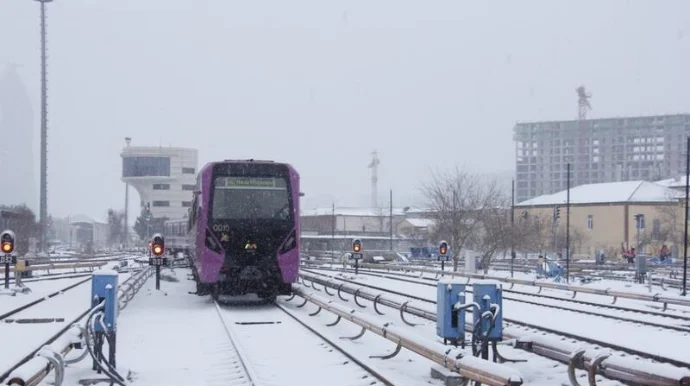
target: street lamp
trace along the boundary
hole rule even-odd
[[[640,230],[644,221],[644,214],[635,214],[636,223],[637,231],[637,253],[640,253]]]
[[[125,194],[125,199],[124,220],[123,246],[124,249],[127,249],[128,239],[128,184],[125,180],[125,187],[126,185]],[[130,148],[131,142],[131,137],[125,137],[126,146]]]

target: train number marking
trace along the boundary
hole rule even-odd
[[[228,224],[214,224],[212,228],[214,232],[222,232],[226,231],[226,232],[230,230],[230,225]]]

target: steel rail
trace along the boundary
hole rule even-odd
[[[100,262],[85,262],[81,263],[68,263],[64,264],[60,263],[42,264],[33,265],[25,267],[20,271],[29,271],[46,270],[48,271],[52,270],[65,269],[88,268],[93,268],[100,267],[107,264],[109,262],[98,263]],[[10,266],[10,272],[15,272],[16,270],[15,266]],[[0,273],[4,275],[5,269],[4,267],[0,269]]]
[[[578,309],[551,304],[545,304],[533,301],[503,295],[503,299],[542,307],[574,312],[582,314],[591,315],[624,322],[671,330],[686,333],[690,333],[690,328],[683,326],[677,326],[653,322],[598,312]],[[386,275],[395,275],[395,273],[389,273],[383,274],[366,270],[358,272],[361,274],[409,283],[432,287],[436,288],[436,284],[425,282],[416,281],[408,277],[392,277]],[[690,322],[690,319],[681,316],[651,312],[646,312],[642,310],[635,310],[619,307],[615,309],[650,315],[666,317],[673,316],[678,319]],[[595,307],[600,307],[605,308],[609,305],[580,301],[577,302]],[[546,297],[538,294],[526,294],[515,291],[505,290],[504,288],[503,292],[515,293],[529,296]],[[356,284],[360,283],[353,281],[342,278],[337,279]],[[315,274],[319,274],[311,270],[305,269],[303,271]],[[573,299],[562,299],[553,297],[555,299],[569,301]],[[471,293],[473,291],[468,289],[466,291]],[[323,267],[319,269],[325,270]]]
[[[91,277],[87,278],[64,288],[49,294],[33,301],[0,315],[0,321],[1,321],[9,317],[40,303],[72,289],[91,280]]]
[[[537,280],[527,280],[498,276],[457,272],[452,272],[421,268],[415,268],[414,271],[435,274],[442,274],[452,277],[461,277],[471,279],[490,280],[494,280],[512,284],[531,286],[561,290],[573,292],[575,294],[582,293],[613,297],[614,299],[619,298],[664,303],[664,309],[670,304],[685,306],[690,308],[690,299],[675,298],[664,296],[658,293],[654,295],[647,295],[621,291],[615,291],[608,289],[598,289],[575,285],[563,284]],[[384,270],[413,271],[408,267],[386,264],[371,264],[365,263],[360,265],[360,268],[366,268]]]
[[[594,307],[599,307],[619,311],[643,314],[679,320],[690,323],[690,317],[669,313],[631,308],[612,304],[596,303],[583,300],[547,295],[540,292],[534,293],[523,292],[512,289],[503,288],[504,293],[511,293],[519,295],[542,298],[571,303],[587,305]],[[377,270],[364,269],[359,271],[359,273],[393,280],[408,281],[401,278],[410,279],[409,282],[423,284],[423,283],[411,279],[418,279],[435,282],[439,279],[396,272],[384,272]],[[342,268],[315,267],[314,269],[325,271],[343,272]],[[303,271],[310,272],[315,272],[307,268],[302,268]],[[354,269],[347,269],[347,272],[354,272]],[[399,276],[398,278],[391,276]],[[514,288],[512,284],[510,288]]]
[[[381,374],[351,354],[341,346],[338,345],[300,319],[282,305],[277,304],[275,305],[302,326],[317,336],[327,344],[335,349],[349,359],[387,386],[394,386],[394,384]]]

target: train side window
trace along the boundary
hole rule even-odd
[[[188,226],[188,230],[191,231],[197,219],[199,209],[198,206],[199,195],[195,195],[191,206],[189,210]]]

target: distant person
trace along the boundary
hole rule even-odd
[[[659,253],[660,260],[663,262],[664,261],[671,255],[669,249],[666,244],[664,244],[661,249]]]

